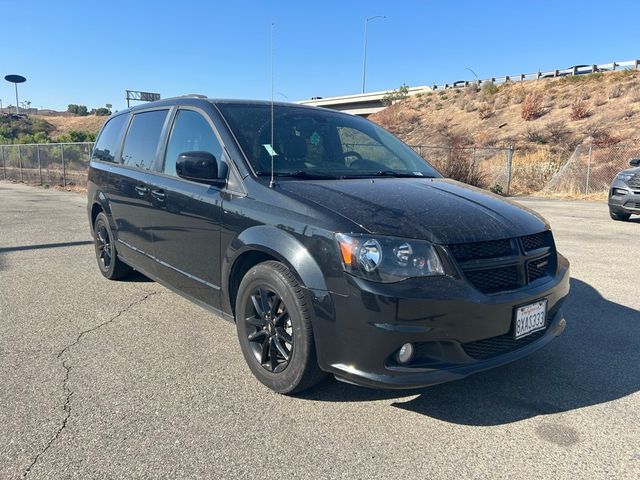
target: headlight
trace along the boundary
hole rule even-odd
[[[617,175],[617,179],[627,182],[633,175],[632,173],[620,173]]]
[[[435,248],[430,242],[419,240],[356,234],[349,235],[338,233],[336,236],[344,268],[347,272],[370,280],[382,282],[396,282],[407,278],[440,275],[444,275],[444,269]]]

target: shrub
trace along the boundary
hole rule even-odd
[[[445,177],[460,181],[467,184],[483,188],[487,186],[486,178],[486,174],[478,170],[473,163],[470,152],[472,150],[463,148],[462,145],[453,145],[448,154],[446,163],[440,167],[440,171]]]
[[[472,112],[477,110],[477,108],[475,102],[471,101],[465,105],[465,111],[468,112]]]
[[[591,138],[594,145],[598,147],[603,148],[609,147],[618,143],[622,140],[621,139],[611,134],[608,129],[596,123],[592,123],[585,128],[585,133]]]
[[[487,103],[483,103],[478,109],[478,114],[480,118],[480,119],[484,120],[489,118],[492,117],[495,112],[494,111],[493,107]]]
[[[556,144],[561,144],[565,142],[570,134],[570,130],[566,126],[565,122],[559,121],[554,122],[547,123],[547,128],[548,136],[549,140]]]
[[[97,108],[95,111],[95,115],[100,116],[107,116],[111,114],[111,112],[108,108],[102,107],[101,108]]]
[[[389,91],[384,96],[382,100],[383,105],[389,106],[400,101],[405,100],[408,96],[408,92],[409,88],[406,84],[402,84],[398,89]]]
[[[629,98],[630,102],[637,103],[635,102],[640,102],[640,87],[635,86],[631,89],[629,93]]]
[[[473,94],[478,92],[479,88],[477,84],[475,83],[471,83],[464,87],[465,93],[469,94]]]
[[[594,99],[594,105],[597,106],[601,106],[605,104],[606,104],[606,100],[603,96],[599,96]]]
[[[498,91],[498,87],[491,81],[484,81],[482,84],[481,89],[484,94],[489,95],[493,95],[497,93]]]
[[[545,144],[549,141],[547,139],[539,130],[528,128],[527,130],[526,137],[528,141],[533,143],[540,144]]]
[[[526,93],[524,89],[525,88],[520,87],[516,89],[513,92],[511,97],[514,104],[522,104],[526,97]]]
[[[591,111],[588,104],[584,99],[576,98],[571,106],[571,111],[570,116],[571,120],[578,120],[586,118],[591,115]]]
[[[503,189],[501,185],[497,184],[496,184],[490,188],[490,191],[498,195],[504,195]]]
[[[624,92],[622,86],[619,84],[614,84],[609,88],[608,93],[608,98],[610,99],[617,98],[622,96]]]
[[[80,131],[72,130],[54,139],[57,142],[67,143],[84,142],[93,142],[96,138],[96,134],[92,132]]]
[[[536,119],[540,117],[545,113],[543,105],[543,98],[541,94],[537,92],[529,92],[526,96],[522,104],[521,111],[521,117],[526,121],[530,121]]]

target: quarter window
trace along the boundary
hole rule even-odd
[[[153,167],[159,141],[168,110],[158,110],[135,114],[128,131],[123,149],[122,158],[125,165],[139,168],[149,170]]]
[[[189,110],[179,110],[176,116],[165,156],[164,173],[170,175],[176,176],[176,160],[181,153],[195,151],[204,151],[212,154],[219,163],[222,156],[222,147],[207,120],[197,112]]]
[[[93,151],[92,159],[108,162],[115,162],[115,155],[120,143],[124,127],[129,116],[123,114],[110,119],[104,127],[97,141]]]

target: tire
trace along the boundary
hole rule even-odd
[[[325,375],[318,366],[312,328],[310,308],[306,293],[290,270],[284,265],[275,261],[269,261],[259,264],[250,269],[241,281],[236,300],[236,327],[241,349],[249,368],[257,379],[272,390],[284,394],[298,393],[319,383]]]
[[[124,263],[118,258],[113,235],[109,224],[108,217],[102,212],[97,215],[94,225],[94,246],[98,265],[102,275],[108,279],[113,280],[123,278],[131,273],[132,268]]]
[[[631,215],[626,213],[617,213],[612,210],[609,211],[611,219],[618,221],[628,221]]]

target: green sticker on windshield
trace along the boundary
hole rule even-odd
[[[314,131],[310,138],[310,143],[317,146],[320,142],[320,135],[316,132]]]
[[[262,146],[265,148],[269,155],[273,157],[278,155],[273,148],[271,144],[263,144]]]

